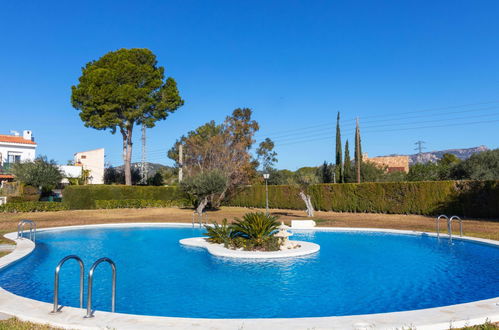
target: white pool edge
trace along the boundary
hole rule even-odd
[[[258,330],[273,329],[401,329],[405,328],[428,329],[447,329],[451,326],[458,327],[481,324],[487,321],[499,322],[499,297],[469,303],[417,310],[376,314],[306,318],[266,319],[203,319],[148,316],[105,312],[95,311],[95,318],[87,319],[82,318],[86,311],[78,308],[64,307],[63,312],[54,315],[49,313],[52,308],[52,304],[22,297],[0,288],[0,312],[17,317],[22,320],[45,324],[70,329],[104,329],[108,328],[121,329],[156,329],[160,328],[181,329],[252,329]],[[105,224],[57,227],[40,229],[37,231],[57,231],[90,228],[170,227],[191,227],[191,224],[171,223],[125,223],[123,224]],[[0,269],[5,267],[23,258],[32,252],[35,246],[29,239],[16,239],[17,233],[9,233],[4,236],[10,239],[14,239],[17,245],[13,252],[0,259]],[[370,228],[318,227],[312,229],[292,229],[297,232],[316,231],[350,231],[381,232],[412,235],[425,235],[436,237],[434,233],[416,231]],[[499,241],[469,237],[456,237],[452,239],[478,242],[499,247]],[[448,235],[439,235],[444,239],[448,239]]]

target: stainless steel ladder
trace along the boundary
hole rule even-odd
[[[84,318],[90,318],[94,317],[92,309],[93,280],[94,272],[97,266],[103,262],[109,263],[112,269],[112,289],[111,308],[111,312],[115,313],[116,291],[116,265],[110,258],[104,257],[94,262],[89,271],[87,290],[87,310]],[[50,314],[54,314],[60,312],[61,307],[59,307],[59,272],[64,263],[68,260],[73,259],[78,261],[80,268],[80,293],[79,291],[80,308],[83,308],[84,277],[84,264],[81,258],[75,255],[68,255],[62,259],[55,268],[54,291],[54,300],[53,309]]]
[[[36,241],[36,223],[33,221],[25,219],[22,219],[18,224],[17,238],[23,238],[24,232],[24,226],[25,224],[29,224],[30,225],[29,238],[31,240],[34,242]]]
[[[87,291],[87,312],[84,318],[91,318],[94,316],[92,310],[92,302],[93,280],[93,276],[95,269],[100,263],[105,262],[109,263],[112,269],[112,291],[111,306],[111,310],[114,314],[115,310],[116,284],[116,266],[114,262],[110,259],[106,257],[101,258],[94,262],[89,271]]]
[[[450,218],[445,215],[441,215],[436,218],[436,224],[437,238],[439,238],[440,230],[440,219],[445,218],[447,221],[447,225],[448,235],[451,242],[452,240],[452,221],[457,220],[459,221],[460,229],[460,237],[464,236],[463,235],[463,232],[462,219],[459,217],[455,215]]]
[[[54,298],[53,309],[51,313],[56,313],[60,312],[59,303],[58,304],[59,298],[59,273],[62,266],[67,260],[73,259],[79,262],[80,270],[80,289],[79,294],[80,308],[83,308],[83,303],[84,281],[84,264],[82,260],[78,256],[74,255],[70,255],[63,258],[59,263],[55,269],[54,288]]]
[[[194,227],[196,215],[197,215],[197,218],[199,226],[201,229],[203,222],[203,216],[205,219],[204,223],[207,224],[208,224],[208,216],[207,212],[202,212],[200,216],[195,210],[192,215],[192,227]]]
[[[441,215],[439,216],[438,216],[436,220],[436,224],[437,238],[439,238],[440,228],[440,219],[445,218],[447,221],[448,223],[449,219],[446,215]]]
[[[462,219],[460,217],[453,215],[448,221],[448,231],[451,242],[452,240],[452,222],[453,220],[457,220],[459,221],[460,229],[460,237],[464,236],[463,235]]]

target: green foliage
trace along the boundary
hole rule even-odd
[[[262,168],[262,172],[268,172],[273,169],[274,164],[278,161],[277,158],[277,154],[274,150],[274,142],[270,138],[266,138],[265,140],[260,143],[256,151],[258,161]]]
[[[177,206],[183,206],[182,201],[170,200],[156,200],[134,199],[124,199],[122,200],[96,200],[95,205],[97,209],[105,209],[128,208],[157,208]]]
[[[69,209],[96,209],[96,200],[154,200],[171,201],[172,205],[188,205],[189,201],[187,197],[183,194],[181,190],[175,187],[136,186],[112,185],[87,185],[83,186],[67,186],[63,191],[63,201]]]
[[[0,205],[0,212],[10,213],[25,212],[35,212],[56,211],[60,211],[68,209],[66,205],[62,203],[58,202],[14,202]]]
[[[207,240],[213,243],[224,244],[227,248],[237,249],[241,248],[245,250],[251,250],[274,251],[279,250],[280,246],[279,239],[273,236],[279,224],[276,216],[267,215],[261,212],[248,213],[243,216],[243,219],[235,219],[235,223],[228,225],[225,218],[220,226],[215,223],[211,226],[204,226],[208,230],[204,235],[208,237]]]
[[[123,169],[116,168],[112,166],[104,169],[104,184],[125,184],[125,174]],[[138,184],[142,179],[139,168],[135,167],[136,168],[131,168],[131,179],[133,185]]]
[[[317,210],[343,212],[360,212],[433,215],[443,213],[472,217],[495,218],[499,217],[499,181],[434,181],[432,182],[389,182],[350,184],[323,184],[311,185],[306,189],[314,202],[314,206]],[[269,186],[269,208],[296,209],[303,209],[303,202],[298,195],[300,187],[294,186]],[[265,187],[256,185],[243,190],[226,204],[231,206],[252,207],[265,207]]]
[[[289,170],[276,170],[274,169],[269,171],[270,176],[269,177],[268,184],[271,185],[282,185],[293,184],[295,181],[295,173]]]
[[[213,226],[205,226],[207,232],[202,235],[209,237],[207,239],[210,243],[225,244],[230,240],[234,238],[234,232],[231,226],[227,224],[227,219],[223,219],[222,224],[213,223]]]
[[[325,160],[323,164],[317,169],[317,173],[318,181],[321,183],[333,183],[334,181],[335,166],[332,164],[328,164]]]
[[[156,57],[149,49],[133,49],[121,49],[107,53],[98,60],[87,63],[82,70],[78,85],[72,87],[71,102],[74,108],[80,111],[80,117],[86,127],[90,127],[100,130],[110,129],[113,135],[118,129],[122,135],[123,141],[126,183],[131,185],[130,169],[133,127],[137,124],[150,128],[155,126],[156,121],[164,119],[184,104],[178,92],[175,80],[171,78],[164,79],[164,68],[157,65]]]
[[[338,182],[344,182],[343,164],[343,160],[341,136],[340,127],[340,112],[337,113],[336,135],[335,161],[336,167],[335,166],[336,172],[336,177],[338,178]]]
[[[236,218],[232,228],[235,233],[235,236],[240,236],[249,239],[253,240],[257,243],[262,243],[264,239],[272,234],[276,230],[279,225],[277,216],[268,215],[262,212],[246,213],[241,220]]]
[[[342,181],[347,183],[351,182],[355,182],[355,170],[352,164],[349,148],[349,144],[348,140],[346,140],[345,145],[344,166],[344,181]]]
[[[451,171],[451,176],[456,179],[485,180],[499,180],[499,149],[481,152],[473,155],[469,158],[457,164]]]
[[[220,194],[226,189],[227,185],[227,179],[219,170],[213,170],[208,172],[198,174],[192,177],[189,177],[185,179],[180,183],[180,187],[182,191],[191,196],[195,198],[198,202],[202,199],[210,197],[216,194]]]
[[[45,157],[41,156],[32,161],[20,163],[15,163],[13,166],[13,172],[17,180],[23,183],[23,184],[40,188],[43,193],[49,192],[56,187],[57,184],[61,182],[62,178],[62,175],[54,160],[49,160]]]

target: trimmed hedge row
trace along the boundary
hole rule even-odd
[[[168,201],[175,205],[188,205],[189,203],[186,196],[181,191],[175,187],[141,186],[109,185],[92,185],[76,186],[67,186],[63,192],[63,201],[69,209],[93,209],[98,208],[95,201],[114,200],[145,200]]]
[[[312,202],[316,210],[344,212],[360,212],[431,215],[442,213],[472,217],[499,218],[499,181],[428,181],[426,182],[368,183],[354,184],[323,184],[310,186],[307,191],[311,196]],[[305,209],[304,203],[299,196],[299,188],[295,186],[269,186],[269,207],[273,208],[294,209]],[[265,186],[252,186],[246,188],[229,201],[226,205],[248,207],[265,207]]]
[[[124,200],[96,200],[95,203],[97,209],[105,209],[128,208],[148,208],[161,207],[184,206],[181,204],[177,201],[171,200],[172,201],[166,200],[152,200],[130,199],[126,199]]]
[[[16,203],[8,203],[0,206],[0,212],[8,213],[25,212],[37,212],[56,211],[60,211],[68,209],[66,205],[62,203],[58,202],[22,202]]]

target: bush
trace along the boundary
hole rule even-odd
[[[343,212],[360,212],[433,215],[440,213],[472,217],[497,218],[499,214],[499,181],[427,181],[425,182],[394,182],[350,184],[325,184],[311,185],[307,189],[316,210]],[[305,209],[305,204],[300,198],[298,188],[293,186],[269,186],[269,206],[273,208],[294,209]],[[252,186],[245,189],[229,201],[225,205],[247,207],[265,207],[265,186]]]
[[[126,199],[124,200],[96,200],[95,203],[97,209],[105,209],[128,208],[147,208],[162,207],[183,206],[176,201],[162,200],[152,200],[130,199]]]
[[[243,219],[236,219],[235,224],[227,225],[227,219],[224,219],[221,225],[214,223],[213,226],[204,226],[208,230],[204,235],[208,237],[207,240],[212,243],[224,244],[225,247],[233,249],[241,249],[252,251],[258,250],[263,251],[276,251],[280,249],[281,243],[279,238],[272,236],[276,231],[278,226],[277,217],[268,215],[261,212],[248,213],[243,216]]]
[[[84,186],[67,186],[63,191],[63,201],[69,209],[93,209],[97,208],[96,201],[111,200],[144,200],[169,201],[174,205],[188,205],[189,202],[186,196],[176,187],[137,186],[111,185],[88,185]]]
[[[27,212],[38,212],[53,211],[57,211],[68,210],[67,206],[62,203],[56,202],[20,202],[18,203],[8,203],[0,206],[0,212],[8,213]]]

